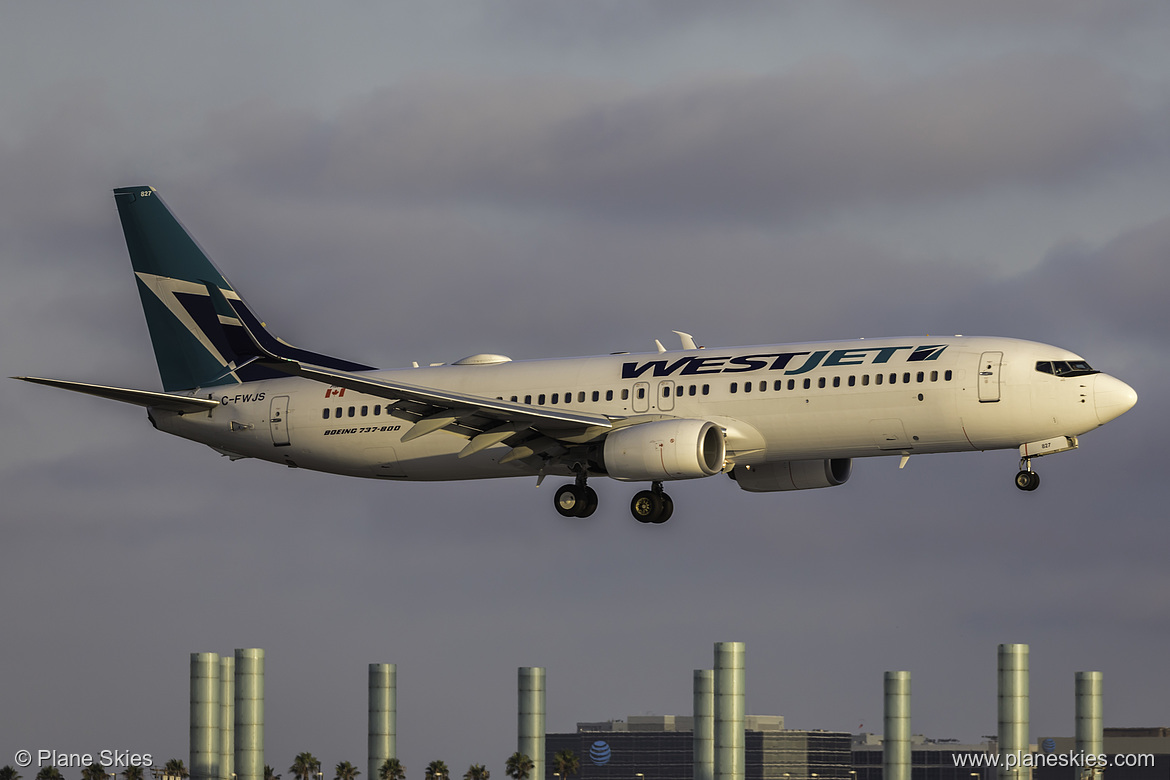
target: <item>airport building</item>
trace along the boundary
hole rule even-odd
[[[1082,769],[1069,766],[1037,766],[1033,771],[1033,780],[1165,780],[1170,772],[1170,728],[1164,727],[1146,728],[1104,728],[1102,753],[1112,762],[1120,758],[1133,764],[1129,766],[1113,765],[1092,775]],[[1076,751],[1076,737],[1049,737],[1040,739],[1037,745],[1037,751],[1042,754],[1047,753],[1059,757]]]
[[[960,744],[956,739],[930,739],[920,735],[912,735],[910,739],[911,780],[973,780],[972,775],[976,775],[981,780],[990,780],[994,771],[973,769],[969,761],[955,759],[960,755],[991,755],[996,753],[996,741],[990,740],[976,744]],[[852,761],[857,780],[883,780],[883,736],[878,734],[862,733],[853,736],[852,749]]]
[[[578,723],[576,733],[549,733],[546,742],[546,763],[549,778],[553,778],[555,770],[554,755],[561,750],[572,750],[580,760],[580,771],[573,780],[693,780],[694,721],[692,716],[631,716],[623,720]],[[745,780],[852,780],[851,770],[850,735],[846,732],[785,730],[783,716],[744,716],[745,740]]]

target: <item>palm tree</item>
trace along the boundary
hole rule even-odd
[[[264,773],[264,780],[279,780],[283,776],[275,772],[275,769],[271,765],[265,764]]]
[[[449,769],[443,760],[435,760],[428,764],[425,775],[426,780],[449,780]]]
[[[380,766],[378,774],[378,780],[405,780],[406,772],[404,767],[400,760],[396,758],[389,758]]]
[[[483,764],[475,764],[470,766],[468,771],[463,776],[464,780],[489,780],[490,776],[490,772]]]
[[[36,775],[36,780],[63,780],[60,771],[54,766],[51,765],[41,768]]]
[[[535,765],[529,756],[517,751],[510,756],[506,762],[506,774],[514,780],[527,780]]]
[[[168,760],[164,766],[164,775],[172,777],[189,778],[189,772],[181,759],[174,758]]]
[[[337,764],[335,768],[335,780],[356,780],[356,777],[362,773],[348,761],[344,761]]]
[[[143,780],[144,775],[143,771],[143,767],[139,765],[131,764],[121,773],[124,780]]]
[[[567,780],[570,776],[579,772],[580,768],[580,763],[578,758],[574,752],[568,748],[557,752],[554,756],[554,764],[557,772],[563,780]]]
[[[21,776],[17,771],[17,770],[10,765],[7,765],[0,769],[0,780],[21,780]]]
[[[316,780],[316,776],[320,771],[320,761],[309,752],[302,752],[296,756],[294,762],[288,771],[294,775],[299,780]]]
[[[106,780],[105,768],[99,762],[94,762],[82,769],[81,776],[82,780]]]

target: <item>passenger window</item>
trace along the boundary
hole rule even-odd
[[[373,412],[375,416],[380,416],[381,412],[381,405],[375,405],[374,408]]]
[[[606,401],[612,401],[613,399],[613,391],[611,390],[607,390],[605,395]]]
[[[854,375],[850,375],[848,379],[848,386],[853,387],[856,385],[856,376]]]
[[[833,379],[833,387],[840,387],[840,383],[841,379],[840,376],[835,376]]]
[[[527,404],[531,405],[532,401],[532,396],[527,394],[524,398],[524,403]]]
[[[646,398],[646,388],[640,386],[637,390],[637,398],[640,400]]]
[[[862,386],[868,386],[870,382],[870,378],[869,375],[862,375]],[[881,375],[880,374],[875,377],[880,382]]]
[[[806,377],[803,381],[803,388],[806,389],[810,389],[811,385],[811,379]]]
[[[340,419],[343,415],[343,410],[340,406],[335,409],[335,417]]]
[[[738,388],[738,384],[736,382],[732,382],[730,385],[729,391],[733,394],[737,393]]]
[[[787,383],[787,389],[792,391],[795,387],[795,380],[793,379],[789,379]]]
[[[911,379],[911,373],[907,372],[903,374],[903,380],[902,378],[903,383],[910,383]]]
[[[592,393],[591,398],[593,402],[598,402],[600,397],[599,391],[595,390]]]
[[[356,408],[352,406],[348,408],[348,416],[352,418],[353,417],[354,417],[356,412]]]
[[[749,381],[744,383],[744,392],[749,393],[753,390],[753,383]]]
[[[889,383],[892,384],[896,384],[897,380],[897,374],[892,372],[889,376]]]
[[[689,388],[688,394],[691,396],[695,396],[697,391],[697,386],[695,385],[690,385]]]
[[[552,403],[554,405],[558,403],[559,399],[559,394],[554,392],[551,396],[551,405]]]
[[[676,389],[676,396],[680,396],[684,395],[685,389],[684,385],[678,385]]]
[[[578,403],[585,403],[585,395],[586,395],[584,391],[578,391]],[[594,391],[594,400],[596,400],[596,391]]]
[[[916,377],[916,381],[919,383],[923,382],[925,378],[924,372],[918,371]]]
[[[818,388],[825,388],[826,384],[826,381],[825,377],[821,377],[819,378],[818,379]]]
[[[517,402],[518,398],[517,396],[513,395],[510,400],[512,401],[510,402]]]
[[[774,383],[774,390],[779,391],[783,389],[783,380],[776,379]]]
[[[538,397],[538,405],[545,405],[546,399],[546,395],[544,394],[539,394]]]
[[[704,384],[702,387],[702,394],[705,395],[709,395],[710,390],[710,386],[708,384]]]
[[[759,384],[759,389],[762,393],[762,391],[766,391],[767,387],[767,383],[766,380],[761,380]]]
[[[946,370],[944,376],[944,381],[951,381],[952,377],[952,371],[950,370]]]
[[[326,409],[323,409],[323,419],[329,419],[330,417],[330,411],[328,408],[324,408]]]
[[[361,413],[360,411],[361,416],[368,416],[368,406],[363,405],[361,408]]]
[[[937,382],[938,380],[938,371],[934,369],[931,373],[930,377],[930,381],[933,382]]]
[[[621,400],[629,400],[629,388],[623,388],[621,392]]]
[[[669,397],[671,394],[671,388],[668,386],[664,386],[662,389],[662,397]]]

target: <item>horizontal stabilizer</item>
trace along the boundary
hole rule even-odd
[[[166,393],[114,387],[87,383],[34,377],[19,376],[12,378],[33,383],[50,386],[140,406],[157,408],[182,413],[206,411],[220,406],[219,402],[214,400]]]

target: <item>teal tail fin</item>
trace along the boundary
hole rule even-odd
[[[256,361],[256,352],[227,298],[232,300],[250,319],[259,322],[217,268],[179,222],[153,188],[142,186],[114,189],[115,198],[164,389],[171,392],[286,376]],[[272,339],[279,349],[297,354],[298,359],[344,370],[367,370],[371,367],[299,350]],[[217,288],[222,295],[211,295],[211,287]]]

